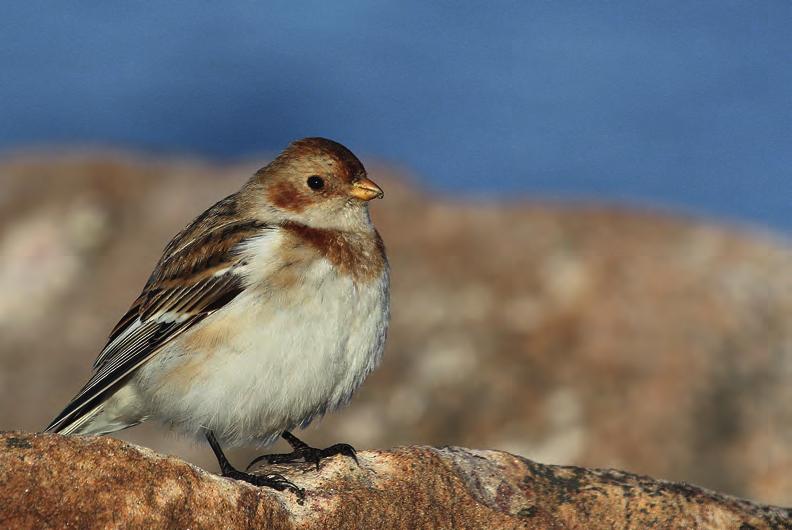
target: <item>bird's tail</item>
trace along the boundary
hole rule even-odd
[[[44,431],[64,434],[106,434],[124,429],[138,424],[146,419],[141,410],[141,401],[132,385],[124,385],[105,396],[98,396],[94,399],[85,401],[73,400],[47,427]]]
[[[102,411],[102,406],[101,404],[79,415],[68,414],[68,408],[61,412],[46,428],[44,432],[52,432],[66,435],[73,434],[96,434],[89,428],[93,421]]]

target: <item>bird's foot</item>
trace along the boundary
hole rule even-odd
[[[291,481],[279,474],[256,475],[240,471],[234,468],[222,470],[222,476],[243,481],[259,487],[268,487],[280,491],[291,491],[298,497],[298,501],[303,502],[305,495],[305,490],[297,486]]]
[[[318,471],[321,459],[339,455],[348,456],[358,463],[355,450],[351,445],[343,443],[335,444],[327,448],[321,449],[311,447],[306,444],[287,431],[283,433],[282,437],[289,442],[293,449],[292,453],[261,455],[250,462],[246,469],[248,470],[258,463],[264,461],[268,464],[285,464],[299,462],[314,463]]]
[[[246,482],[259,487],[268,487],[279,491],[283,491],[287,490],[293,492],[297,497],[300,504],[304,502],[305,491],[281,475],[277,474],[255,475],[237,470],[228,460],[223,451],[213,432],[209,430],[205,430],[205,435],[218,461],[222,476]]]

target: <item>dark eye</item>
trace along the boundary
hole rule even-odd
[[[313,190],[319,190],[323,188],[325,183],[323,179],[316,175],[312,175],[307,180],[307,185]]]

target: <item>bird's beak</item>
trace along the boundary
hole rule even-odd
[[[381,198],[385,195],[383,191],[377,184],[365,177],[357,180],[352,184],[352,189],[350,193],[354,197],[364,201],[368,201],[377,198]]]

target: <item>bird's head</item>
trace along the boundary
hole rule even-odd
[[[250,183],[255,189],[256,201],[270,213],[289,221],[297,222],[316,228],[332,228],[350,230],[369,226],[368,201],[384,197],[381,188],[368,178],[364,167],[355,155],[341,144],[324,138],[305,138],[292,143],[268,165],[257,172]]]

